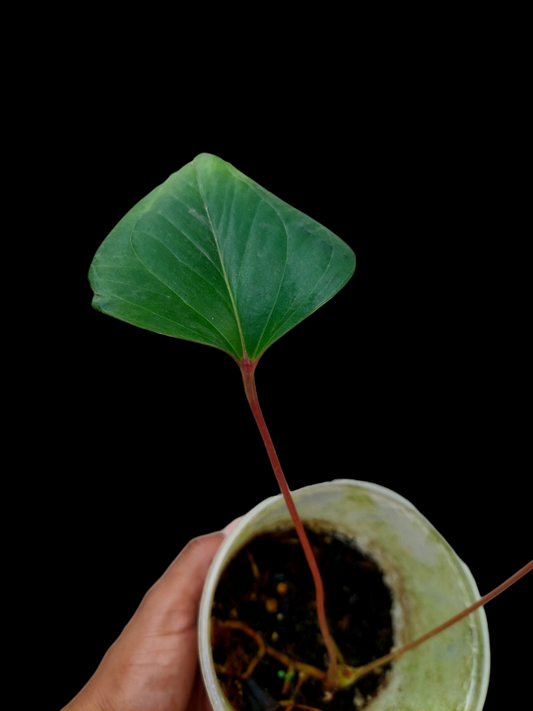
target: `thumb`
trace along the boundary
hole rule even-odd
[[[166,631],[170,621],[169,614],[173,617],[179,617],[180,626],[188,627],[196,624],[199,601],[208,570],[215,553],[224,539],[224,531],[197,537],[189,542],[158,581],[150,588],[130,623],[134,622],[138,616],[148,623],[154,631],[162,627]]]
[[[213,557],[224,539],[224,534],[219,532],[196,538],[189,542],[163,575],[146,594],[137,611],[126,627],[118,643],[123,637],[128,648],[137,647],[142,637],[142,651],[139,659],[140,663],[152,663],[159,658],[163,666],[169,664],[176,670],[179,679],[178,694],[182,694],[184,702],[190,696],[197,669],[197,618],[200,599],[205,579]],[[183,707],[178,703],[177,708]]]
[[[207,572],[215,553],[224,539],[224,532],[218,532],[194,539],[188,543],[163,575],[146,594],[137,610],[119,637],[106,654],[92,678],[66,709],[105,708],[127,709],[131,711],[143,711],[155,709],[188,709],[198,665],[197,644],[197,617],[200,597]]]

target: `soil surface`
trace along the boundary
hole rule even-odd
[[[386,678],[388,667],[373,673],[346,689],[335,691],[332,699],[326,700],[322,681],[301,665],[310,665],[323,674],[327,670],[328,658],[318,626],[314,584],[296,532],[292,529],[260,535],[247,544],[230,562],[219,583],[214,600],[212,626],[213,655],[220,683],[230,703],[239,711],[288,711],[309,708],[331,711],[352,711],[364,708]],[[329,628],[346,664],[360,666],[389,652],[393,642],[390,592],[376,563],[362,553],[347,538],[305,526],[325,585],[326,607]]]

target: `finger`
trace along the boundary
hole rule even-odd
[[[107,654],[89,685],[102,690],[111,707],[127,708],[131,711],[154,708],[150,705],[157,698],[157,708],[185,710],[190,698],[198,664],[196,623],[200,596],[211,560],[224,539],[224,533],[218,532],[194,539],[186,546],[155,585],[148,591],[136,612]]]
[[[206,575],[214,556],[225,536],[221,532],[192,539],[159,580],[148,592],[131,622],[135,637],[142,635],[147,654],[140,654],[139,661],[142,665],[150,659],[159,658],[161,664],[167,668],[171,667],[176,670],[179,689],[178,694],[184,703],[190,696],[198,662],[197,655],[197,621],[199,602]]]
[[[224,532],[219,532],[195,538],[189,542],[161,577],[146,594],[141,607],[149,605],[150,609],[161,606],[165,609],[170,603],[175,609],[179,608],[184,617],[196,620],[196,616],[199,600],[208,569],[215,554],[224,538]]]
[[[73,709],[88,698],[92,705],[108,706],[138,711],[155,708],[151,705],[157,699],[156,708],[187,709],[198,667],[196,626],[199,602],[206,575],[213,557],[224,538],[224,531],[194,539],[188,544],[145,596],[138,609],[117,640],[108,651],[91,680],[71,703]],[[205,695],[201,702],[202,710],[205,700],[206,710],[210,708]],[[225,527],[230,530],[235,522]]]

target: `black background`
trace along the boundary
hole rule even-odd
[[[98,245],[131,206],[201,151],[216,154],[281,198],[331,229],[353,248],[358,258],[354,277],[336,297],[268,350],[256,370],[261,404],[291,488],[337,478],[356,478],[390,487],[410,500],[439,530],[469,566],[483,595],[531,558],[526,416],[530,401],[526,394],[527,355],[525,189],[521,176],[526,126],[519,92],[488,66],[474,75],[437,61],[415,70],[406,48],[401,67],[369,60],[352,73],[358,57],[340,55],[329,70],[293,68],[279,94],[268,67],[262,68],[261,89],[235,74],[230,93],[219,93],[216,77],[189,83],[177,79],[172,101],[148,88],[142,71],[113,72],[104,87],[87,72],[64,125],[70,124],[64,183],[73,217],[59,225],[60,240],[50,249],[51,266],[57,249],[60,294],[52,287],[47,309],[48,362],[34,412],[46,423],[40,454],[55,463],[45,491],[54,518],[53,564],[62,659],[57,704],[65,704],[87,680],[148,589],[191,537],[219,529],[278,490],[246,401],[237,367],[231,358],[215,349],[146,332],[92,310],[86,273]],[[522,646],[531,582],[526,579],[487,606],[493,668],[487,710],[524,663],[510,655]]]

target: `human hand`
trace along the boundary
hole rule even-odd
[[[202,681],[198,663],[197,642],[197,618],[200,596],[209,566],[226,533],[234,526],[235,521],[222,531],[191,540],[162,576],[145,595],[139,607],[116,641],[107,652],[92,678],[63,711],[212,711]]]

